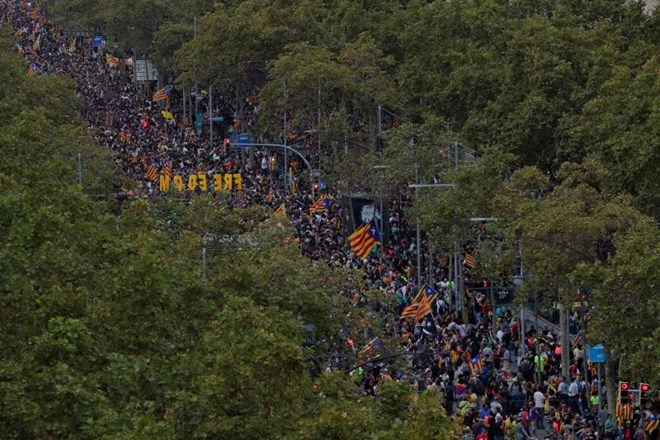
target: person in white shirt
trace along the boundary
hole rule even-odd
[[[576,378],[573,378],[568,388],[568,405],[575,411],[579,414],[578,401],[579,387]]]
[[[534,406],[538,413],[537,426],[538,429],[545,429],[544,413],[545,403],[546,398],[542,391],[537,386],[535,392],[533,396],[534,402]]]

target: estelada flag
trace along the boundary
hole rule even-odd
[[[403,310],[400,317],[402,319],[409,317],[416,317],[418,311],[419,305],[417,304],[411,304],[403,309]]]
[[[120,63],[120,59],[119,58],[108,53],[106,53],[106,62],[109,64],[115,64],[115,65]]]
[[[163,100],[168,99],[169,95],[169,87],[164,87],[156,92],[152,97],[152,101],[154,101],[154,102]]]
[[[280,205],[274,212],[275,215],[279,215],[286,216],[285,204],[283,203],[280,204]]]
[[[325,212],[330,206],[330,201],[324,193],[313,205],[312,204],[309,208],[309,212],[315,213],[318,212]]]
[[[379,232],[374,217],[370,221],[360,226],[349,236],[348,240],[351,248],[356,255],[365,260],[375,246],[381,244]]]

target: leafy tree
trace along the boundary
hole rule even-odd
[[[610,260],[588,267],[581,267],[584,283],[593,287],[592,295],[595,306],[589,324],[590,338],[596,341],[603,341],[608,348],[616,350],[623,359],[623,370],[620,375],[627,373],[634,379],[642,382],[651,380],[655,386],[658,379],[653,367],[653,359],[657,357],[657,352],[649,343],[657,334],[657,330],[660,325],[659,312],[660,305],[652,292],[659,281],[656,268],[658,263],[657,241],[660,233],[656,225],[649,219],[642,219],[623,235],[618,236],[614,243],[615,253]]]
[[[587,146],[589,152],[608,168],[608,182],[613,193],[627,192],[635,196],[639,207],[655,217],[659,215],[658,207],[660,207],[658,180],[654,174],[654,165],[659,160],[660,148],[658,144],[658,107],[654,104],[660,91],[657,79],[660,68],[660,58],[652,56],[639,68],[618,67],[614,70],[613,77],[603,83],[597,95],[586,104],[581,114],[570,129],[572,141]]]
[[[603,341],[609,351],[607,372],[608,402],[614,402],[618,360],[623,352],[629,355],[643,351],[642,338],[649,336],[650,331],[639,333],[639,338],[631,336],[632,332],[624,330],[633,322],[647,322],[657,303],[643,310],[634,306],[654,300],[644,295],[655,282],[654,276],[647,272],[638,277],[631,277],[628,270],[645,268],[655,245],[651,245],[642,252],[641,248],[632,253],[631,247],[653,237],[657,230],[651,231],[648,225],[650,220],[634,208],[629,197],[609,198],[602,184],[605,171],[598,163],[586,161],[582,164],[564,163],[557,176],[562,180],[553,186],[538,170],[522,170],[514,173],[510,185],[504,187],[498,201],[500,217],[508,230],[509,249],[521,245],[523,264],[525,268],[525,286],[519,299],[524,302],[533,291],[546,290],[545,300],[568,308],[575,301],[578,287],[586,287],[594,291],[591,301],[593,312],[589,327],[589,340]],[[632,301],[627,314],[622,311],[620,295],[630,296],[632,292],[641,295]],[[610,332],[616,326],[621,326],[621,332]],[[651,235],[640,238],[640,230]],[[630,313],[637,315],[631,320]]]

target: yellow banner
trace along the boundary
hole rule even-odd
[[[206,173],[198,173],[187,176],[175,175],[171,177],[164,174],[160,174],[159,187],[160,191],[168,191],[172,185],[178,191],[182,191],[185,189],[193,191],[199,189],[202,191],[212,190],[216,192],[222,191],[243,190],[243,180],[241,174],[215,174],[211,179],[207,177]]]

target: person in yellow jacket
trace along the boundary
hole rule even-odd
[[[458,408],[458,413],[463,417],[467,416],[470,411],[477,408],[477,397],[475,393],[470,395],[466,395],[463,400],[459,403]]]

